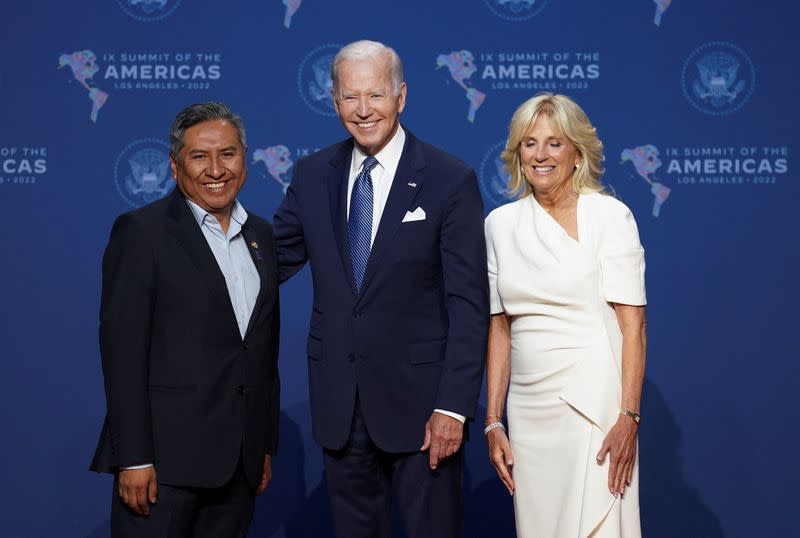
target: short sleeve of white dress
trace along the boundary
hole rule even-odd
[[[487,251],[488,278],[489,282],[490,302],[490,310],[491,314],[496,314],[503,313],[504,310],[497,286],[498,275],[497,258],[494,246],[492,221],[494,220],[492,214],[485,219],[485,231]]]
[[[602,292],[606,302],[637,306],[646,305],[644,250],[640,242],[637,225],[631,212],[624,204],[613,198],[603,196],[602,229],[598,249],[602,280]]]

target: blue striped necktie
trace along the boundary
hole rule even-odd
[[[363,167],[360,173],[356,177],[351,194],[348,224],[348,236],[354,279],[356,290],[360,291],[369,258],[371,247],[373,212],[373,187],[370,172],[378,163],[376,157],[368,156],[363,163]]]

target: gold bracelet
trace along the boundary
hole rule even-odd
[[[641,417],[639,414],[627,409],[620,407],[619,409],[619,413],[626,416],[630,417],[636,424],[640,424]]]

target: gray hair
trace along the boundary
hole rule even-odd
[[[346,61],[361,61],[374,59],[384,54],[388,55],[391,73],[393,90],[395,95],[399,95],[403,81],[403,67],[399,56],[394,49],[379,42],[367,40],[360,40],[346,45],[337,52],[331,65],[331,72],[332,88],[334,95],[338,95],[338,65]]]
[[[176,117],[171,127],[170,134],[170,154],[176,159],[184,144],[184,136],[187,129],[202,122],[221,119],[231,123],[237,132],[241,145],[246,149],[246,135],[243,122],[240,116],[233,113],[226,104],[214,101],[193,104],[183,109]]]

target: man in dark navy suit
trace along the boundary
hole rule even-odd
[[[113,537],[245,537],[252,517],[255,496],[264,491],[271,478],[271,454],[276,450],[279,409],[279,379],[277,373],[279,314],[273,233],[267,221],[245,211],[236,198],[246,178],[246,142],[242,120],[221,103],[193,104],[178,115],[171,129],[171,168],[178,187],[163,199],[117,218],[103,260],[103,281],[100,315],[100,344],[108,411],[91,469],[115,474],[110,525]]]
[[[281,282],[291,277],[308,261],[312,269],[314,301],[307,347],[313,434],[322,447],[336,534],[342,538],[385,536],[391,535],[391,496],[395,497],[409,537],[456,537],[462,521],[463,422],[474,415],[483,372],[489,313],[482,203],[474,171],[459,160],[417,139],[398,122],[407,94],[400,59],[393,50],[377,42],[359,41],[342,48],[334,59],[332,71],[334,106],[350,138],[296,162],[292,183],[274,221]]]

